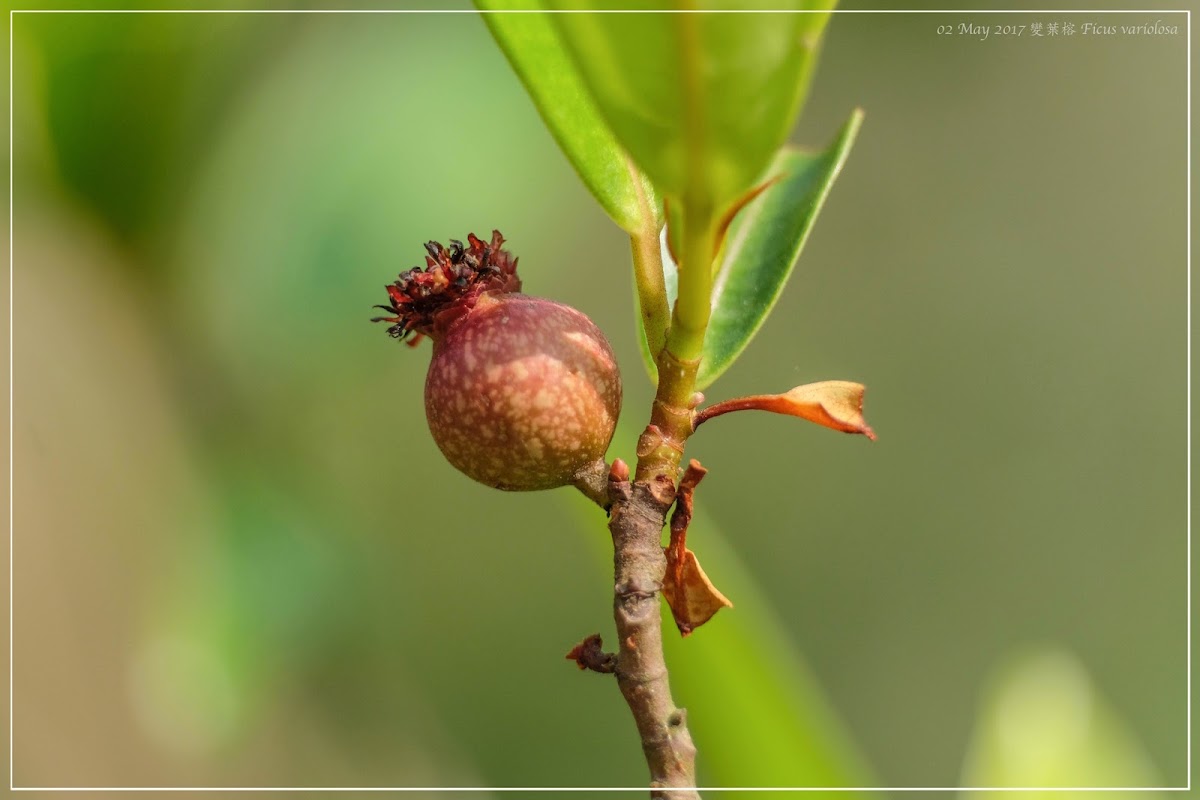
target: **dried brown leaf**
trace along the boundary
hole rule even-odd
[[[859,383],[834,380],[802,385],[782,394],[749,396],[721,402],[700,411],[695,415],[694,428],[712,418],[728,412],[742,410],[760,410],[795,416],[843,432],[862,434],[873,440],[878,437],[864,419],[862,409],[865,387]]]
[[[677,558],[674,564],[669,563],[662,592],[670,607],[677,626],[683,636],[687,636],[696,628],[708,621],[719,609],[734,606],[712,583],[700,565],[693,551],[685,548],[681,557]]]
[[[666,551],[667,564],[662,593],[672,611],[677,626],[683,636],[689,635],[693,630],[706,622],[722,607],[732,607],[732,603],[714,587],[701,567],[694,553],[686,547],[687,532],[693,512],[693,496],[695,488],[707,472],[694,458],[689,463],[679,484],[675,508],[671,520],[671,539]]]
[[[876,436],[863,417],[862,409],[865,386],[854,382],[833,380],[799,386],[780,396],[784,400],[777,411],[800,417],[839,431],[862,434],[875,441]]]

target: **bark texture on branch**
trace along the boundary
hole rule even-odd
[[[673,704],[663,650],[659,593],[662,587],[666,564],[661,538],[666,515],[674,499],[675,486],[669,478],[630,483],[627,466],[617,461],[610,476],[609,497],[612,504],[609,528],[613,537],[615,574],[614,613],[619,646],[614,670],[622,693],[634,716],[649,769],[653,797],[671,800],[696,799],[695,750],[686,721],[686,712]]]

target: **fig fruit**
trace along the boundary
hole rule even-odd
[[[425,383],[425,409],[430,431],[441,452],[454,467],[475,480],[495,488],[518,491],[548,489],[574,483],[582,471],[601,462],[611,440],[620,410],[622,387],[615,356],[605,336],[585,314],[562,303],[521,294],[515,258],[501,247],[505,239],[495,230],[489,244],[470,234],[466,245],[451,239],[449,249],[434,241],[427,244],[426,268],[406,271],[387,289],[391,303],[382,307],[390,315],[374,319],[391,323],[388,334],[403,341],[413,334],[433,339],[433,355]]]

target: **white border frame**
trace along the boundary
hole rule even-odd
[[[647,792],[649,786],[623,787],[181,787],[49,787],[15,786],[16,766],[13,761],[13,311],[13,183],[13,41],[13,21],[15,14],[422,14],[565,13],[781,13],[773,10],[669,11],[639,11],[611,10],[575,12],[530,10],[482,11],[471,8],[347,8],[341,11],[336,8],[181,8],[172,11],[167,8],[78,8],[12,8],[8,13],[8,791],[16,792],[504,792]],[[833,13],[846,14],[1141,14],[1187,14],[1187,64],[1187,313],[1188,327],[1187,360],[1188,377],[1187,464],[1188,494],[1187,528],[1188,592],[1187,786],[1149,787],[696,787],[701,792],[1190,792],[1192,788],[1192,10],[1186,8],[1100,8],[1096,10],[1058,10],[1054,8],[995,8],[991,10],[944,10],[940,8],[843,10],[834,7]]]

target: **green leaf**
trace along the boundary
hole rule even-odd
[[[999,669],[986,692],[964,771],[963,785],[981,787],[1154,787],[1162,783],[1140,745],[1101,695],[1075,656],[1057,649],[1040,649],[1017,654]],[[1012,792],[984,791],[968,793],[974,799],[1010,797]],[[1056,799],[1062,792],[1032,791],[1022,795]],[[1147,795],[1131,791],[1113,796],[1130,797]]]
[[[703,390],[729,368],[759,330],[789,278],[815,220],[846,159],[862,121],[862,111],[856,110],[824,153],[816,153],[787,149],[778,154],[767,175],[783,177],[739,213],[730,226],[712,294],[712,310],[696,387]],[[672,293],[674,265],[664,251],[664,266],[669,302],[675,303]]]
[[[762,172],[787,137],[803,101],[832,3],[821,1],[784,0],[770,5],[781,13],[731,14],[679,13],[623,14],[564,13],[553,17],[583,79],[614,134],[661,193],[717,210],[743,193]],[[549,0],[557,9],[579,11],[604,8],[597,0]],[[662,2],[643,0],[623,5],[628,10],[658,10]],[[719,10],[723,4],[710,0],[690,5],[698,10]]]
[[[545,124],[589,190],[613,220],[629,233],[658,225],[658,204],[651,186],[618,143],[605,123],[550,20],[551,15],[542,13],[485,13],[483,19],[532,99]],[[544,9],[538,0],[476,0],[476,6],[485,11]]]

